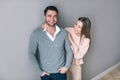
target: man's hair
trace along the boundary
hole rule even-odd
[[[56,11],[58,15],[58,9],[54,6],[49,6],[47,7],[46,7],[44,11],[44,15],[46,15],[47,11],[50,10]]]

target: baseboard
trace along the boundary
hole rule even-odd
[[[120,67],[120,63],[116,64],[113,66],[109,68],[95,77],[90,80],[98,80],[110,72],[114,69],[118,67],[119,65]]]

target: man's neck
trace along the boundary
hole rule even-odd
[[[46,25],[46,29],[53,37],[55,32],[56,31],[56,27],[54,26],[50,26]]]

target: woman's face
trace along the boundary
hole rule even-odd
[[[83,23],[82,22],[78,20],[74,26],[74,30],[76,34],[80,34],[83,26]]]

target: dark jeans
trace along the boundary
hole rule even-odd
[[[53,74],[48,75],[50,76],[46,75],[42,77],[41,76],[41,80],[66,80],[66,74],[56,73],[51,73]]]

